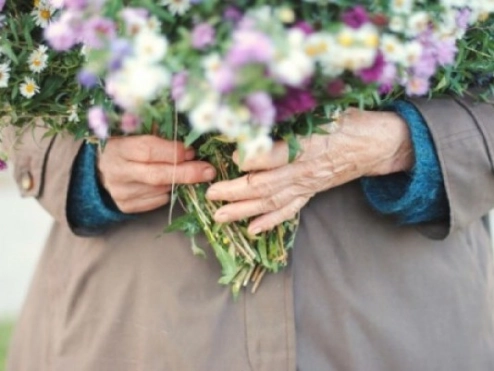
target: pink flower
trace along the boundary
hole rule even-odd
[[[98,138],[103,140],[108,137],[109,126],[109,122],[105,112],[102,107],[96,106],[89,109],[87,116],[88,120],[88,124],[94,133]]]
[[[215,39],[215,30],[210,24],[206,23],[202,23],[195,26],[192,32],[192,46],[197,49],[203,49],[213,44]]]
[[[142,122],[140,118],[134,114],[127,112],[122,116],[121,120],[121,124],[120,126],[122,131],[127,134],[133,133],[137,131],[141,125]]]
[[[275,123],[276,111],[272,99],[270,95],[264,92],[256,92],[251,94],[247,97],[245,102],[254,120],[254,122],[262,126],[266,126],[270,127]]]

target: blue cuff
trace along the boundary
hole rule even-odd
[[[430,132],[425,121],[417,109],[410,103],[403,101],[396,101],[388,108],[401,116],[408,123],[415,152],[415,164],[410,173],[397,173],[384,176],[363,178],[361,182],[365,195],[372,206],[380,213],[397,217],[401,224],[414,224],[444,220],[449,216],[448,205],[441,168]]]
[[[67,217],[74,233],[87,236],[101,234],[112,225],[132,218],[132,216],[120,212],[110,196],[100,184],[98,178],[96,170],[96,146],[91,144],[84,144],[81,149],[74,163],[68,197],[67,208]]]

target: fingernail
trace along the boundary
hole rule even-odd
[[[193,158],[194,160],[195,154],[194,150],[187,150],[185,154],[185,159],[188,161],[192,160]]]
[[[260,234],[262,231],[263,230],[259,227],[255,227],[251,229],[250,228],[249,233],[254,236]]]
[[[210,180],[214,179],[216,175],[216,171],[212,168],[207,168],[209,169],[204,170],[203,174],[204,178]]]

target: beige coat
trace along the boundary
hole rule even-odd
[[[15,155],[16,176],[24,196],[36,196],[56,221],[42,256],[13,340],[7,371],[304,371],[494,371],[494,264],[488,232],[481,219],[494,205],[493,149],[494,145],[494,108],[485,104],[476,106],[464,100],[438,99],[431,102],[416,101],[430,127],[441,162],[451,212],[449,224],[404,227],[370,209],[357,182],[317,195],[304,210],[291,267],[280,274],[268,276],[257,295],[245,294],[234,303],[228,290],[217,284],[220,269],[209,249],[209,259],[203,260],[192,255],[187,238],[178,233],[156,238],[167,219],[167,211],[163,209],[143,215],[134,221],[122,224],[95,239],[74,236],[67,224],[65,210],[72,162],[81,144],[66,138],[36,142],[28,138]]]

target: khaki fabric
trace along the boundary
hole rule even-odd
[[[489,105],[445,98],[432,101],[418,100],[413,102],[426,118],[440,158],[451,214],[449,222],[416,226],[402,226],[370,209],[357,181],[318,195],[304,208],[290,267],[280,274],[267,276],[256,296],[246,293],[235,303],[226,289],[217,284],[220,270],[209,248],[207,260],[192,256],[187,238],[179,234],[158,235],[167,220],[167,208],[147,213],[132,221],[117,226],[100,236],[91,238],[78,237],[71,232],[65,217],[65,202],[72,163],[80,145],[68,138],[57,138],[47,144],[25,141],[15,154],[16,173],[32,173],[37,191],[22,192],[27,196],[35,196],[54,215],[55,223],[40,261],[11,345],[7,371],[293,371],[494,371],[494,263],[490,238],[481,217],[494,207],[494,178],[491,153],[494,143],[494,109]],[[46,159],[40,166],[39,155]]]

